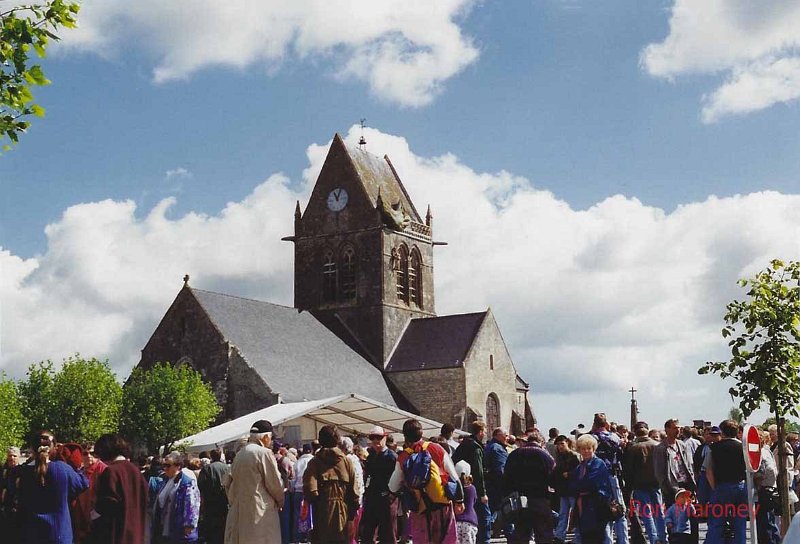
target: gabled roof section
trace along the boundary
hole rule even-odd
[[[192,293],[225,339],[235,346],[249,365],[260,374],[272,391],[280,395],[283,403],[326,398],[336,394],[359,393],[389,404],[395,404],[380,371],[356,353],[310,314],[296,309],[265,302],[191,288]]]
[[[399,202],[412,221],[422,224],[422,219],[414,206],[399,177],[387,156],[381,158],[360,148],[347,145],[337,133],[334,137],[334,145],[340,145],[344,147],[356,170],[358,177],[364,188],[373,206],[377,206],[379,193],[382,200],[390,205],[394,205]]]
[[[484,312],[425,318],[417,318],[410,321],[403,336],[399,341],[386,367],[386,372],[394,372],[461,367],[488,312]]]

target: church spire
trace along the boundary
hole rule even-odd
[[[302,214],[299,201],[297,199],[295,212],[294,216],[295,222],[295,236],[301,234],[302,226]]]
[[[427,209],[425,221],[427,226],[430,227],[432,226],[432,222],[433,216],[431,210],[430,204],[428,204]]]

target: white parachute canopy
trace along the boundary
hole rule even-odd
[[[285,441],[308,442],[317,438],[317,432],[322,426],[330,424],[336,425],[341,432],[355,435],[368,433],[371,428],[376,425],[383,427],[388,434],[393,434],[398,442],[402,443],[402,425],[408,418],[415,418],[422,423],[424,437],[439,436],[442,424],[432,420],[420,417],[390,405],[355,394],[346,394],[319,400],[278,404],[267,407],[185,438],[178,442],[185,443],[187,452],[201,452],[228,445],[248,436],[253,422],[263,419],[270,421],[273,426],[274,436]]]

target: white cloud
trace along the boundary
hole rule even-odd
[[[726,302],[742,294],[734,281],[763,268],[772,257],[800,260],[800,196],[766,192],[688,203],[669,213],[631,198],[612,196],[585,210],[575,210],[552,194],[509,172],[479,173],[451,154],[425,158],[414,153],[404,139],[367,128],[368,150],[378,155],[388,153],[419,209],[432,204],[435,239],[450,243],[435,250],[436,301],[439,314],[481,310],[491,304],[521,375],[533,384],[535,407],[544,423],[571,424],[602,408],[619,419],[627,420],[628,388],[639,388],[643,417],[663,421],[668,416],[722,418],[730,405],[725,386],[716,378],[696,376],[696,368],[705,361],[727,355],[719,332]],[[327,144],[308,146],[309,166],[294,186],[283,174],[272,175],[241,202],[230,203],[217,215],[190,214],[172,219],[166,213],[176,199],[165,199],[143,217],[138,217],[133,202],[104,201],[73,206],[46,230],[48,245],[45,254],[28,260],[0,251],[2,315],[2,368],[18,376],[30,362],[49,357],[57,359],[75,352],[108,357],[124,377],[189,272],[194,286],[288,304],[292,303],[292,247],[279,239],[291,232],[295,199],[305,202],[327,151]],[[355,144],[361,129],[353,127],[346,139]]]
[[[644,68],[653,76],[671,79],[684,74],[728,74],[728,79],[719,88],[705,96],[702,117],[705,122],[714,122],[727,115],[742,114],[763,109],[778,103],[788,102],[800,98],[800,58],[796,52],[800,42],[800,4],[792,0],[773,1],[767,6],[746,0],[710,0],[699,2],[688,0],[675,0],[671,13],[669,34],[663,42],[650,44],[642,52],[641,61]]]
[[[477,59],[478,52],[469,37],[463,35],[457,21],[471,6],[473,0],[446,0],[434,2],[401,0],[330,2],[315,0],[300,2],[285,0],[174,1],[146,0],[135,2],[120,0],[85,0],[82,4],[79,29],[63,36],[68,45],[107,55],[133,44],[146,48],[156,61],[152,79],[158,83],[187,78],[195,72],[209,67],[222,66],[240,69],[259,68],[272,73],[286,63],[304,60],[319,63],[329,75],[342,79],[354,78],[367,83],[371,92],[383,99],[411,107],[426,105],[440,92],[444,83]]]
[[[165,173],[164,179],[168,181],[175,179],[190,179],[193,177],[193,173],[187,169],[183,167],[178,167],[173,169],[168,169]]]

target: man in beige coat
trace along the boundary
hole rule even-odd
[[[284,502],[284,490],[275,458],[270,448],[272,441],[272,426],[269,421],[259,420],[253,424],[247,445],[237,453],[233,463],[231,472],[226,478],[224,484],[230,505],[226,523],[225,544],[279,543],[281,539],[279,512]]]

